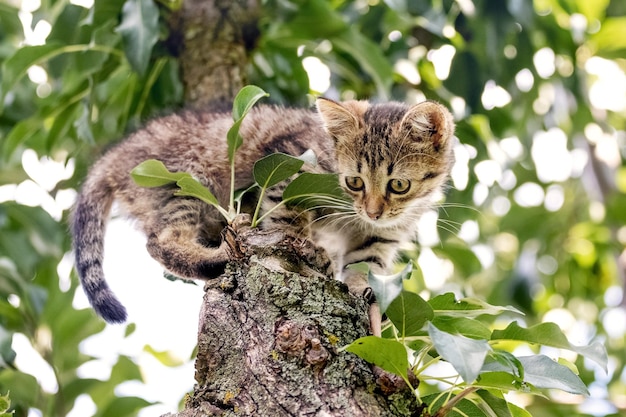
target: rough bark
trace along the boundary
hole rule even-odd
[[[188,106],[202,107],[208,104],[221,104],[230,102],[246,83],[247,51],[252,48],[258,36],[257,24],[259,9],[257,0],[184,0],[182,8],[169,19],[173,35],[170,43],[179,56],[185,93],[185,101]]]
[[[169,417],[232,416],[376,416],[418,415],[419,408],[411,391],[384,392],[371,366],[353,354],[341,351],[341,347],[368,333],[368,304],[364,298],[352,295],[344,284],[325,275],[326,256],[308,242],[287,237],[279,231],[261,231],[248,229],[245,224],[230,229],[226,236],[232,247],[234,262],[229,263],[224,274],[214,281],[207,282],[200,322],[194,393],[189,397],[183,411]]]

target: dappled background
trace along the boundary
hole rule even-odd
[[[261,37],[250,58],[249,81],[270,92],[270,101],[308,107],[316,94],[338,99],[401,100],[410,103],[432,98],[449,106],[457,121],[456,163],[449,189],[438,210],[423,217],[418,247],[406,252],[422,267],[425,296],[451,291],[523,310],[525,325],[555,321],[575,345],[601,340],[609,351],[609,374],[566,352],[558,353],[575,362],[592,395],[589,399],[552,391],[546,398],[518,396],[512,400],[538,416],[620,415],[626,408],[626,315],[624,293],[626,254],[626,3],[622,0],[439,0],[423,1],[399,0],[269,0],[262,3]],[[153,402],[177,402],[194,381],[189,363],[195,338],[195,312],[160,311],[146,301],[158,285],[168,291],[174,305],[200,304],[201,289],[162,280],[158,266],[141,267],[142,255],[114,253],[124,241],[142,252],[142,240],[115,223],[116,243],[107,256],[129,280],[116,285],[132,288],[124,303],[146,312],[146,323],[152,318],[152,337],[140,332],[141,324],[105,330],[111,337],[101,337],[106,326],[87,308],[71,267],[67,220],[77,189],[90,163],[105,147],[150,116],[180,106],[183,96],[176,59],[168,53],[167,28],[156,23],[176,2],[140,0],[0,0],[0,394],[10,394],[18,416],[90,415],[133,416]],[[161,387],[175,382],[173,374],[160,374],[159,368],[183,369],[187,382],[173,399],[145,394],[148,376],[158,374]],[[155,347],[157,337],[187,343],[174,355],[167,344]],[[127,27],[140,31],[144,43],[129,41]],[[138,336],[147,337],[130,348],[124,341]],[[132,14],[124,5],[140,5],[141,14]],[[186,337],[176,334],[184,317]],[[149,284],[132,287],[135,277]]]

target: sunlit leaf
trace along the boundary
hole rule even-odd
[[[151,159],[143,162],[136,166],[131,172],[131,176],[136,184],[143,187],[157,187],[177,182],[178,180],[192,177],[187,172],[170,172],[161,161]]]
[[[595,54],[608,58],[622,56],[626,50],[626,17],[622,16],[617,17],[610,17],[604,20],[601,25],[599,30],[591,36],[591,43],[596,49]]]
[[[451,334],[459,334],[471,338],[489,340],[491,333],[490,329],[483,323],[477,320],[464,317],[456,317],[438,315],[432,319],[432,323],[439,329]]]
[[[269,96],[264,90],[254,85],[246,85],[239,91],[234,100],[233,105],[233,111],[232,116],[234,121],[243,119],[256,103],[261,99]]]
[[[485,358],[491,349],[486,340],[480,340],[472,339],[459,335],[454,335],[438,330],[432,323],[428,323],[428,331],[432,341],[439,354],[448,362],[453,366],[466,383],[472,383],[477,377],[483,365]]]
[[[265,91],[258,87],[253,85],[247,85],[240,90],[234,100],[233,104],[232,115],[234,123],[227,133],[228,154],[229,160],[232,164],[236,150],[243,144],[243,139],[239,134],[239,130],[242,122],[247,114],[256,103],[262,98],[269,96]]]
[[[169,367],[173,367],[180,366],[184,364],[183,360],[174,356],[172,352],[166,351],[156,351],[153,347],[149,345],[144,345],[144,351],[148,353],[164,365]]]
[[[601,343],[597,342],[587,346],[578,346],[574,345],[569,342],[559,326],[554,323],[541,323],[529,328],[523,328],[516,322],[511,322],[504,330],[495,330],[492,334],[491,340],[515,340],[522,341],[571,350],[595,362],[601,366],[606,370],[608,359],[606,349]]]
[[[7,395],[0,395],[0,413],[4,413],[8,411],[11,403],[10,400],[8,393]]]
[[[403,344],[394,340],[385,339],[374,336],[368,336],[357,339],[345,348],[348,351],[356,354],[360,357],[368,362],[376,365],[389,372],[393,373],[402,377],[406,380],[408,376],[407,371],[409,367],[407,351]]]
[[[390,303],[385,312],[388,317],[399,331],[401,337],[416,335],[427,321],[432,319],[434,314],[432,309],[429,304],[418,295],[414,293],[406,291],[401,291],[399,295]]]
[[[457,300],[453,293],[447,293],[436,296],[428,301],[432,308],[438,313],[451,316],[466,317],[475,317],[481,315],[496,315],[506,312],[524,314],[517,309],[510,306],[505,307],[492,305],[484,301],[474,298],[465,298]]]
[[[580,378],[576,375],[567,367],[560,364],[544,355],[536,355],[530,356],[518,357],[523,366],[525,371],[525,375],[524,380],[538,388],[548,388],[559,389],[574,394],[589,395],[587,388]]]
[[[175,195],[180,196],[189,196],[197,198],[211,205],[215,206],[219,206],[219,203],[216,197],[205,187],[197,180],[191,177],[184,177],[177,181],[177,185],[181,188],[177,192],[176,190]]]

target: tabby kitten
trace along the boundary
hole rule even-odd
[[[245,118],[240,131],[244,141],[236,156],[236,189],[246,188],[253,183],[252,168],[255,161],[268,154],[278,152],[299,155],[311,148],[318,157],[318,166],[303,166],[304,171],[338,173],[340,184],[353,201],[348,207],[332,207],[317,211],[282,208],[272,213],[260,227],[280,227],[291,233],[303,236],[325,249],[333,263],[335,277],[365,288],[366,282],[345,266],[363,261],[376,273],[388,273],[399,248],[416,237],[416,227],[419,216],[432,206],[451,169],[454,124],[449,111],[439,104],[428,101],[411,106],[399,103],[372,104],[364,101],[337,102],[320,98],[317,102],[317,111],[258,105]],[[88,298],[97,313],[110,323],[125,322],[127,314],[106,283],[102,269],[105,226],[113,202],[117,201],[124,212],[137,221],[138,227],[147,235],[147,251],[168,271],[180,277],[206,279],[218,276],[228,259],[225,243],[220,242],[220,233],[226,224],[214,208],[197,199],[173,196],[174,187],[143,188],[136,185],[128,174],[135,166],[147,159],[161,160],[169,170],[189,172],[212,191],[222,204],[228,203],[230,186],[230,169],[227,156],[226,133],[232,124],[231,114],[188,110],[153,120],[109,151],[94,165],[84,183],[73,213],[73,231],[76,269]],[[266,211],[280,200],[281,186],[266,195],[263,207]]]

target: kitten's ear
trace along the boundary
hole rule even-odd
[[[362,116],[369,106],[367,102],[355,101],[349,101],[341,103],[328,99],[319,97],[316,102],[317,108],[327,132],[336,139],[348,137],[352,135],[362,127]]]
[[[429,101],[425,101],[411,107],[404,116],[401,123],[402,128],[410,132],[417,141],[421,141],[425,140],[430,141],[437,152],[449,144],[454,133],[454,123],[452,115],[447,108],[435,102]]]

